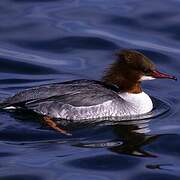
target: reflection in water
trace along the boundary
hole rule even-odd
[[[112,140],[101,141],[97,141],[93,142],[88,140],[88,142],[81,142],[75,145],[77,146],[91,148],[106,148],[111,151],[120,154],[126,154],[134,156],[151,157],[156,157],[156,155],[149,152],[143,149],[145,145],[147,145],[156,140],[161,135],[150,135],[146,133],[151,131],[150,130],[148,126],[148,124],[150,120],[141,120],[137,121],[133,121],[121,122],[115,125],[112,125],[112,130],[115,136]]]
[[[170,169],[168,168],[172,166],[172,164],[149,164],[145,166],[147,167],[145,168],[153,169],[166,170]]]
[[[123,144],[119,146],[114,146],[116,147],[109,148],[109,150],[117,153],[126,154],[137,156],[150,157],[155,157],[157,156],[143,149],[144,146],[149,144],[157,139],[160,135],[148,135],[145,133],[147,130],[148,129],[147,124],[143,124],[144,126],[145,127],[141,126],[142,124],[140,126],[136,125],[119,125],[114,127],[114,131],[123,142]]]
[[[111,134],[109,138],[103,138],[107,140],[102,140],[102,136],[100,139],[98,133],[95,134],[96,138],[93,140],[89,138],[86,140],[82,140],[78,143],[74,144],[74,146],[82,147],[87,148],[94,148],[94,151],[97,151],[97,148],[103,148],[102,154],[89,155],[86,157],[82,157],[71,160],[65,163],[67,165],[71,167],[76,168],[100,171],[107,171],[105,172],[116,171],[131,170],[138,166],[141,162],[141,158],[135,158],[128,156],[121,156],[121,154],[127,154],[132,156],[145,157],[158,157],[150,152],[149,152],[144,149],[144,145],[148,145],[157,139],[161,135],[147,135],[147,131],[151,132],[148,126],[150,120],[140,120],[138,121],[128,121],[121,123],[115,125],[107,126],[107,128],[112,130],[113,138]],[[106,129],[103,129],[103,131],[107,133]],[[111,153],[107,153],[107,149]]]

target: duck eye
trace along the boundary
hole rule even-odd
[[[150,70],[149,69],[145,69],[143,72],[146,74],[149,74],[150,72]]]

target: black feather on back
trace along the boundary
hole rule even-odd
[[[108,85],[104,83],[99,81],[87,80],[75,80],[73,81],[69,81],[62,83],[57,83],[45,85],[40,86],[25,90],[18,93],[13,96],[6,99],[0,103],[1,108],[9,106],[24,106],[28,108],[28,107],[36,105],[39,103],[46,102],[59,102],[63,104],[69,104],[75,106],[89,106],[93,105],[100,104],[106,101],[111,100],[115,98],[120,98],[117,93],[118,91],[119,93],[119,88],[113,85]]]

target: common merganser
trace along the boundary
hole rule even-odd
[[[39,86],[19,92],[13,96],[3,100],[0,104],[0,108],[8,109],[9,107],[23,108],[31,110],[44,116],[45,121],[52,127],[60,131],[57,126],[53,120],[53,118],[64,119],[78,121],[76,120],[94,119],[108,117],[118,117],[140,115],[150,112],[153,108],[153,104],[151,99],[141,88],[141,82],[145,80],[152,80],[158,78],[166,78],[176,80],[177,77],[166,74],[160,72],[155,69],[155,65],[151,61],[151,60],[141,53],[134,50],[124,50],[117,53],[117,59],[106,72],[101,81],[89,80],[76,80]]]

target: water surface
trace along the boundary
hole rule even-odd
[[[119,49],[130,48],[142,51],[155,62],[160,70],[179,77],[180,62],[179,58],[180,52],[180,22],[179,0],[154,0],[150,1],[136,0],[65,0],[0,0],[0,20],[0,97],[4,98],[20,90],[42,84],[85,78],[90,79],[100,79],[106,67],[113,62],[114,57],[113,53]],[[47,127],[36,116],[31,114],[15,112],[15,113],[0,112],[0,179],[15,180],[46,180],[71,180],[79,179],[86,180],[92,179],[99,180],[154,180],[158,179],[169,180],[180,180],[180,110],[179,83],[166,80],[157,80],[143,83],[143,87],[146,92],[166,103],[170,107],[169,111],[155,118],[113,125],[104,126],[91,124],[86,125],[78,124],[68,127],[73,134],[71,138],[58,133]]]

